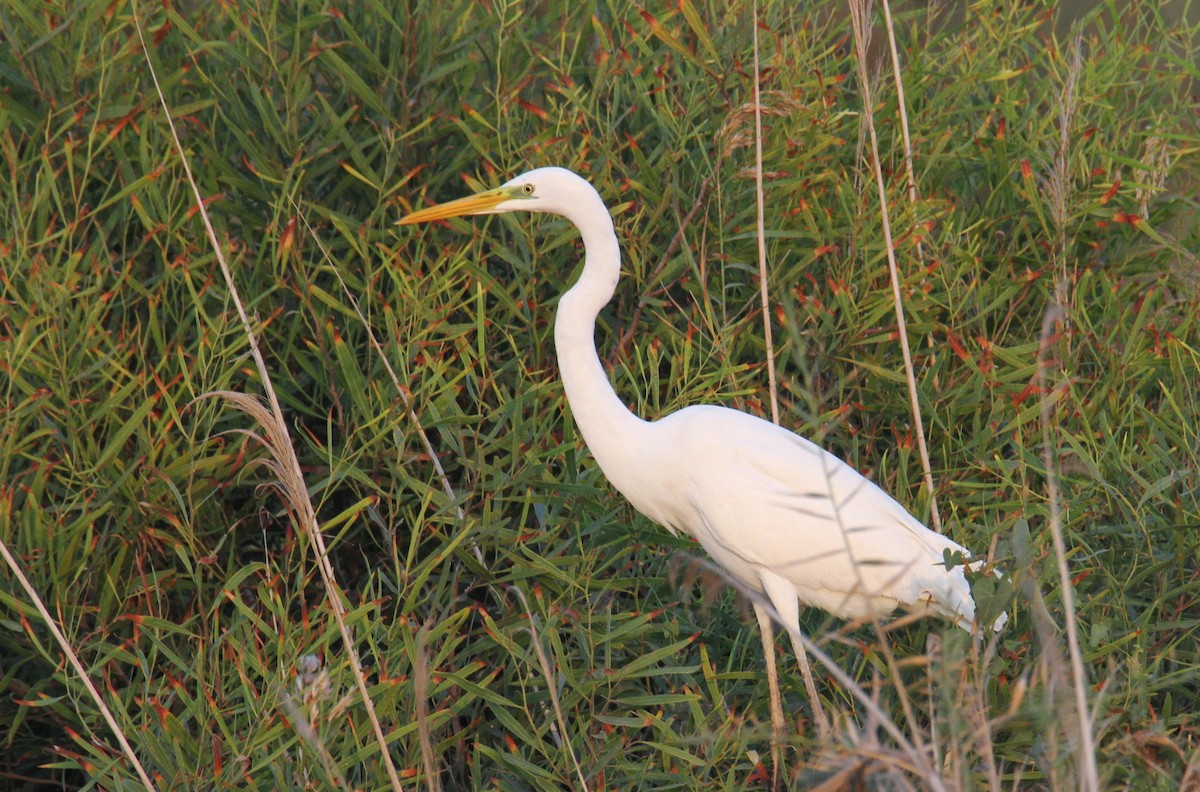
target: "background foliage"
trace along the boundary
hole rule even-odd
[[[397,762],[414,786],[556,790],[577,783],[569,744],[592,788],[740,788],[759,779],[769,731],[761,652],[732,591],[692,562],[700,549],[645,522],[608,488],[577,438],[557,382],[551,335],[554,304],[578,264],[578,239],[563,220],[508,217],[397,231],[399,213],[549,163],[574,168],[592,180],[611,206],[623,243],[626,275],[597,329],[618,392],[648,418],[700,401],[764,412],[765,380],[754,231],[751,10],[734,3],[359,2],[142,4],[150,56],[271,369]],[[1052,3],[977,2],[948,16],[917,5],[896,9],[919,198],[907,197],[895,91],[885,79],[875,91],[905,303],[941,509],[950,535],[1008,568],[1018,589],[1011,626],[982,658],[944,624],[920,622],[889,634],[939,766],[952,786],[1069,786],[1074,772],[1053,670],[1056,652],[1036,639],[1028,602],[1036,588],[1061,624],[1061,599],[1050,548],[1041,411],[1047,398],[1101,767],[1107,784],[1157,790],[1199,783],[1200,531],[1196,193],[1200,134],[1198,27],[1163,20],[1152,4],[1110,4],[1091,17],[1077,46],[1055,32]],[[206,394],[219,389],[261,392],[124,3],[16,3],[0,9],[0,389],[0,532],[111,702],[139,756],[165,788],[324,787],[334,764],[352,787],[386,786],[307,543],[274,486],[250,418]],[[921,515],[929,514],[912,434],[849,32],[839,4],[766,1],[760,11],[769,282],[787,425],[835,450]],[[0,761],[8,784],[132,788],[134,776],[8,569],[0,577]],[[806,789],[864,751],[873,729],[852,697],[823,674],[822,693],[846,724],[836,745],[814,746],[792,660],[782,662],[797,725],[794,783]],[[866,687],[887,667],[870,635],[809,612],[804,625]],[[456,498],[447,497],[399,393],[368,341],[375,333],[448,473]],[[1053,345],[1046,389],[1036,381],[1043,316],[1059,295],[1069,318]],[[884,684],[877,696],[900,719],[897,690]],[[310,722],[329,760],[292,725]],[[552,712],[551,684],[566,715],[565,735]],[[865,760],[868,784],[893,777]],[[420,757],[427,738],[438,779]],[[337,278],[362,305],[364,326]]]

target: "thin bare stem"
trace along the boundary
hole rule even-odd
[[[891,228],[887,194],[880,158],[878,140],[872,112],[873,102],[866,57],[868,33],[867,22],[868,3],[863,0],[852,0],[849,4],[852,18],[858,67],[864,107],[863,118],[869,134],[874,174],[879,197],[881,217],[899,337],[918,447],[923,466],[924,478],[930,500],[931,518],[935,527],[940,531],[941,522],[921,413],[918,389],[909,345],[899,276]]]
[[[871,86],[867,66],[867,46],[869,35],[867,24],[870,3],[859,0],[851,0],[850,5],[864,109],[863,116],[870,140],[873,166],[878,195],[899,337],[904,363],[916,433],[931,505],[931,513],[935,527],[940,531],[940,521],[927,449],[924,440],[924,432],[914,371],[909,346],[897,265],[891,231],[887,194],[880,161],[878,140],[872,111],[873,103]],[[907,721],[915,727],[917,723],[913,709],[887,641],[883,640],[881,645]],[[913,728],[913,741],[923,749],[918,731]]]
[[[764,342],[768,378],[769,398],[772,422],[778,425],[780,420],[778,392],[774,356],[765,236],[762,135],[762,113],[760,79],[760,58],[758,28],[758,5],[755,1],[752,11],[754,125],[756,224],[756,233]],[[770,691],[770,703],[772,719],[772,788],[778,788],[783,767],[782,732],[783,721],[782,702],[775,659],[774,631],[770,619],[762,609],[756,605]],[[825,739],[829,738],[830,730],[803,650],[799,647],[797,659],[803,671],[820,736]]]
[[[672,259],[684,240],[686,232],[698,212],[705,204],[720,165],[719,158],[712,173],[704,179],[690,209],[682,219],[675,234],[648,278],[646,283],[654,283]],[[646,306],[649,302],[652,292],[646,292],[639,300],[628,320],[625,329],[620,335],[609,354],[608,362],[611,364],[624,355],[635,334]]]
[[[910,203],[916,206],[919,200],[915,175],[912,146],[909,128],[903,78],[896,41],[893,21],[888,0],[881,0],[897,96],[898,112],[902,136],[906,176]],[[931,521],[935,530],[942,532],[942,523],[933,490],[931,463],[925,446],[924,433],[921,431],[919,444],[922,467],[931,496]],[[918,260],[924,261],[922,242],[918,238],[915,247]],[[914,409],[919,425],[920,421],[919,410]]]
[[[541,644],[534,617],[523,591],[517,586],[511,587],[525,607],[530,633],[543,675],[546,681],[548,692],[562,739],[577,775],[580,784],[579,789],[584,792],[588,792],[588,786],[580,764],[575,754],[568,734],[567,727],[557,692],[557,688],[550,664]]]
[[[770,420],[779,425],[779,399],[775,389],[775,355],[770,333],[770,303],[767,287],[767,256],[766,231],[763,227],[762,168],[762,104],[758,81],[758,1],[752,9],[750,29],[754,32],[754,168],[755,224],[758,246],[758,286],[762,303],[762,341],[767,350],[767,387],[770,400]],[[775,662],[775,630],[765,610],[756,606],[755,611],[758,615],[758,633],[762,639],[762,656],[767,668],[767,684],[770,700],[770,786],[778,791],[784,760],[784,700],[779,689],[779,669]],[[809,693],[814,716],[821,705],[820,698],[812,697],[816,691],[815,683]],[[807,668],[809,660],[796,658]]]
[[[1061,587],[1065,626],[1072,674],[1078,730],[1077,740],[1081,775],[1081,788],[1090,792],[1096,792],[1100,789],[1090,712],[1087,700],[1087,684],[1077,632],[1072,586],[1061,522],[1061,506],[1056,473],[1056,457],[1051,426],[1055,410],[1052,395],[1046,388],[1046,363],[1044,356],[1055,335],[1055,326],[1061,327],[1065,314],[1061,305],[1057,304],[1048,309],[1043,320],[1037,375],[1042,394],[1041,415],[1043,442],[1043,456],[1050,513],[1049,522]]]
[[[1068,251],[1069,201],[1072,185],[1070,174],[1071,131],[1077,107],[1077,86],[1083,63],[1081,35],[1077,33],[1072,40],[1072,56],[1067,66],[1059,101],[1059,139],[1049,176],[1044,186],[1050,203],[1051,215],[1057,234],[1055,242],[1058,262],[1054,303],[1045,314],[1041,331],[1037,376],[1041,399],[1041,417],[1047,493],[1050,510],[1050,528],[1059,575],[1078,729],[1076,737],[1081,788],[1090,792],[1100,789],[1091,716],[1087,701],[1087,684],[1077,632],[1072,586],[1062,529],[1061,506],[1057,482],[1057,462],[1052,425],[1055,412],[1053,393],[1047,385],[1048,352],[1053,344],[1062,347],[1064,356],[1068,353],[1069,336],[1064,331],[1068,318],[1069,291],[1071,275],[1068,271]]]
[[[882,0],[881,4],[887,33],[894,80],[896,84],[898,112],[903,142],[908,189],[910,202],[915,205],[918,201],[918,195],[913,162],[913,157],[905,97],[904,87],[889,0]]]
[[[403,789],[367,687],[353,639],[345,620],[345,611],[314,508],[303,485],[303,474],[288,435],[285,420],[245,307],[242,302],[180,140],[145,42],[135,0],[130,0],[132,14],[149,71],[207,235],[216,257],[223,277],[246,333],[249,347],[270,406],[269,413],[256,415],[270,434],[272,430],[278,431],[280,442],[271,444],[279,472],[283,474],[282,486],[292,498],[291,505],[298,510],[297,520],[308,534],[317,552],[318,565],[331,609],[340,632],[363,703],[376,735],[383,761],[393,788],[398,792]],[[244,409],[254,414],[248,404],[252,399],[244,394],[221,393],[223,397],[236,402]]]
[[[156,789],[146,771],[141,764],[109,708],[92,682],[78,657],[5,543],[0,540],[0,554],[19,581],[71,665],[96,703],[104,719],[114,734],[123,752],[130,761],[141,781],[149,791]]]
[[[429,700],[428,685],[430,678],[428,643],[429,635],[429,625],[424,625],[418,630],[415,656],[413,660],[413,690],[415,703],[418,737],[422,761],[426,777],[426,786],[429,792],[441,792],[440,778],[437,772],[429,725]]]
[[[293,199],[292,206],[320,251],[324,260],[328,262],[344,293],[357,314],[373,348],[384,366],[416,429],[427,455],[431,459],[444,491],[454,506],[459,523],[466,521],[464,511],[456,501],[456,497],[448,477],[438,456],[413,407],[407,391],[403,387],[382,346],[377,339],[358,302],[334,264],[331,256],[298,204]],[[483,564],[482,555],[477,546],[474,549],[478,561]]]
[[[741,593],[757,606],[763,608],[773,621],[787,630],[791,639],[824,666],[831,676],[856,699],[860,702],[866,711],[893,740],[898,748],[907,758],[912,769],[920,775],[927,789],[937,792],[946,792],[945,784],[922,749],[909,740],[901,729],[882,708],[877,701],[816,644],[794,626],[785,622],[764,595],[750,589],[740,581],[732,577],[721,568],[705,559],[692,557],[688,560],[696,566],[707,569]]]
[[[760,68],[757,5],[757,1],[754,6],[753,26],[754,78],[755,164],[756,224],[760,290],[769,391],[772,420],[777,425],[780,419],[771,321],[765,236],[762,136],[762,112],[759,80]]]

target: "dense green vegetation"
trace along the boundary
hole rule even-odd
[[[213,391],[266,393],[150,76],[152,64],[261,350],[326,543],[370,692],[405,788],[740,788],[769,779],[767,690],[759,644],[743,599],[705,565],[699,547],[649,524],[608,487],[578,439],[556,378],[551,332],[555,302],[578,264],[578,238],[563,220],[511,216],[397,230],[400,213],[551,163],[584,173],[608,200],[623,241],[626,274],[597,331],[618,392],[648,418],[703,401],[767,413],[767,379],[756,266],[752,22],[748,4],[698,0],[643,7],[633,2],[350,2],[139,4],[149,64],[127,3],[15,2],[0,8],[0,534],[161,789],[390,787],[295,497],[282,487],[257,419]],[[1056,483],[1103,785],[1167,790],[1200,783],[1200,223],[1200,28],[1162,21],[1151,3],[1101,9],[1075,43],[1054,33],[1053,3],[975,2],[955,20],[918,7],[894,8],[913,149],[916,200],[907,191],[897,95],[881,24],[871,47],[875,105],[866,109],[842,5],[765,0],[760,11],[768,279],[784,424],[833,449],[927,519],[864,121],[877,125],[908,328],[945,531],[1011,572],[1013,599],[976,595],[1013,616],[1008,630],[982,646],[942,622],[920,620],[885,633],[807,612],[803,626],[923,750],[948,788],[1076,788],[1079,774],[1062,594],[1048,527]],[[0,777],[12,788],[139,788],[134,769],[9,566],[0,567]],[[834,741],[817,745],[791,652],[780,663],[797,726],[789,764],[795,789],[841,774],[872,789],[924,784],[847,688],[820,672],[823,699],[840,721]],[[446,472],[451,498],[418,433],[423,428]],[[1057,299],[1065,321],[1042,328]]]

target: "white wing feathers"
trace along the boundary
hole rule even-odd
[[[679,411],[654,424],[657,441],[675,463],[656,467],[671,477],[672,509],[664,502],[636,506],[657,520],[689,532],[729,572],[760,591],[765,574],[788,580],[802,604],[820,607],[841,618],[860,619],[887,615],[899,606],[914,610],[928,608],[970,630],[976,609],[962,567],[947,570],[942,559],[944,550],[967,552],[962,546],[922,525],[885,492],[837,458],[794,433],[752,416],[720,407],[700,406]],[[689,513],[680,513],[680,500],[690,504]],[[687,489],[685,500],[677,497],[681,486]]]

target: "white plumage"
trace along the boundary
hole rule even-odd
[[[818,607],[846,620],[886,616],[898,607],[934,611],[970,631],[976,609],[962,566],[946,570],[943,551],[969,552],[950,539],[925,527],[885,492],[836,457],[790,431],[743,412],[716,406],[692,406],[650,423],[632,414],[615,393],[597,355],[594,339],[596,315],[611,298],[619,277],[619,248],[610,215],[597,192],[584,179],[562,168],[540,168],[513,179],[499,188],[410,214],[401,223],[520,210],[558,214],[572,222],[582,234],[586,261],[578,282],[561,297],[555,321],[555,339],[562,380],[576,423],[604,475],[639,511],[669,530],[693,536],[722,568],[751,588],[765,594],[786,624],[798,630],[799,604]],[[782,726],[775,685],[772,677],[772,712],[777,728]],[[765,634],[771,631],[763,610],[756,605]],[[1000,630],[1008,617],[1003,614],[991,627]],[[808,678],[801,648],[796,648]]]

